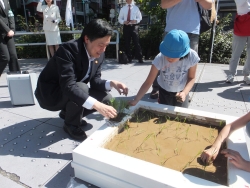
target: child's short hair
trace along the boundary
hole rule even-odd
[[[167,33],[167,34],[164,38],[164,39],[161,43],[159,49],[160,47],[160,52],[165,56],[169,57],[170,58],[179,58],[183,57],[189,53],[190,49],[190,41],[188,36],[184,31],[175,29]]]

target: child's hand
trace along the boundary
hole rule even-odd
[[[239,152],[229,149],[225,149],[220,152],[226,156],[224,157],[228,157],[229,158],[229,162],[231,163],[238,168],[246,171],[249,171],[248,166],[249,166],[249,162],[242,158],[242,157],[239,153]]]
[[[186,94],[183,92],[179,92],[176,94],[176,98],[177,102],[181,102],[180,103],[184,102],[186,98]]]
[[[211,148],[204,150],[202,154],[201,155],[201,160],[207,165],[208,165],[214,161],[218,154],[218,150],[216,148],[212,147]]]

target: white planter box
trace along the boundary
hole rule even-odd
[[[126,188],[141,187],[155,188],[168,187],[206,187],[210,186],[217,187],[227,187],[183,173],[141,160],[103,148],[103,145],[118,133],[118,127],[130,117],[126,117],[118,126],[111,126],[107,123],[102,126],[82,143],[73,151],[73,160],[71,164],[74,169],[76,177],[100,187],[115,188],[122,187]],[[238,118],[224,115],[206,112],[183,108],[169,106],[146,102],[141,101],[134,107],[130,109],[130,115],[140,107],[156,111],[177,114],[183,116],[192,116],[203,121],[207,121],[215,119],[219,122],[224,119],[228,124]],[[233,166],[229,164],[228,167],[228,179],[229,187],[233,187],[237,188],[250,186],[250,173],[245,172],[237,169]],[[227,144],[228,148],[233,149],[240,152],[245,159],[249,160],[243,128],[234,132],[229,138]]]

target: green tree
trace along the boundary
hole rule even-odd
[[[152,18],[153,16],[153,21],[158,24],[161,24],[165,25],[166,14],[166,10],[162,9],[160,5],[160,0],[138,0],[137,3],[140,4],[140,10],[145,14],[151,17]]]

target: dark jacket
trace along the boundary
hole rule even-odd
[[[83,39],[81,36],[78,40],[74,40],[67,43],[62,44],[57,51],[53,58],[51,58],[45,67],[42,71],[38,79],[35,95],[41,107],[50,110],[54,111],[63,109],[60,104],[62,99],[63,95],[67,97],[70,100],[81,106],[86,101],[89,96],[88,94],[83,92],[76,84],[76,82],[80,82],[84,77],[88,71],[89,63],[88,57],[83,43]],[[104,52],[100,57],[92,62],[92,66],[90,76],[88,79],[83,82],[87,83],[90,82],[90,88],[97,90],[106,91],[105,86],[106,80],[101,80],[101,66],[104,60]]]
[[[5,6],[5,10],[3,7],[1,1],[0,4],[0,36],[1,34],[4,38],[10,30],[16,31],[15,30],[15,25],[14,16],[12,12],[9,4],[9,0],[3,0]]]

